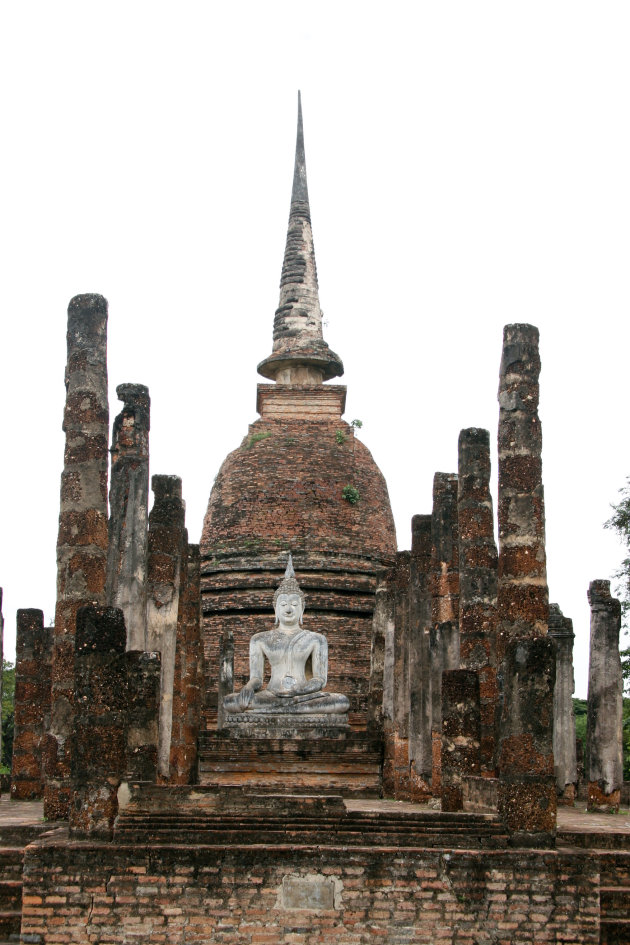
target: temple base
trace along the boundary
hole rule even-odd
[[[308,737],[319,736],[333,737],[349,731],[348,713],[302,713],[294,715],[271,711],[258,712],[225,714],[222,730],[228,731],[231,736],[274,738],[280,737],[287,738],[304,736]]]

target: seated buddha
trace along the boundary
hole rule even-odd
[[[240,692],[227,695],[224,699],[224,710],[226,714],[257,713],[286,714],[345,714],[349,706],[347,696],[323,691],[327,683],[328,657],[327,639],[323,634],[306,630],[302,626],[305,597],[295,577],[290,554],[286,573],[274,595],[275,629],[254,634],[250,641],[250,679]],[[267,685],[263,688],[265,658],[269,664],[271,672]]]

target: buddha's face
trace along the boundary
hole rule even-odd
[[[290,594],[280,594],[276,602],[275,612],[278,623],[282,626],[293,629],[299,626],[303,611],[303,607],[301,598],[299,594],[292,593]]]

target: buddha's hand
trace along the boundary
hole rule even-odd
[[[313,677],[307,681],[305,685],[300,688],[299,694],[306,694],[320,691],[323,688],[324,680],[318,677]]]
[[[242,708],[244,709],[248,708],[252,700],[256,688],[250,679],[251,681],[244,686],[239,695],[239,701]]]

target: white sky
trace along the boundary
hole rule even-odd
[[[526,320],[540,327],[542,362],[541,393],[550,595],[575,622],[577,695],[585,696],[588,658],[588,581],[611,576],[623,556],[621,545],[601,527],[630,469],[627,405],[630,215],[630,5],[626,2],[391,2],[151,2],[21,1],[0,10],[0,149],[3,456],[0,496],[0,582],[5,588],[5,655],[13,654],[17,607],[41,607],[49,620],[54,612],[56,530],[62,461],[66,307],[74,293],[99,291],[109,299],[110,417],[119,412],[114,387],[124,381],[146,383],[152,396],[151,471],[182,475],[190,540],[198,540],[210,488],[220,464],[255,420],[256,363],[269,353],[290,200],[298,87],[302,88],[309,187],[326,339],[345,361],[348,395],[346,418],[363,420],[362,436],[387,478],[401,547],[409,547],[411,514],[430,511],[433,471],[456,471],[458,430],[467,426],[487,426],[496,440],[498,376],[503,324]]]

